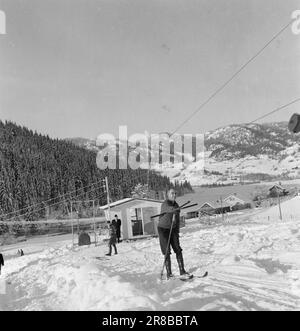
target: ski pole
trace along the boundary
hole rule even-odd
[[[173,215],[170,231],[168,240],[166,252],[164,257],[164,261],[161,272],[161,281],[162,279],[164,270],[165,264],[166,266],[166,261],[169,250],[170,242],[171,235],[174,221],[175,217],[175,215]]]

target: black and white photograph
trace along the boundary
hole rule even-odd
[[[98,319],[98,327],[188,326],[200,327],[200,311],[300,311],[300,0],[0,0],[0,311],[82,311],[107,313]],[[133,312],[149,312],[148,319],[142,321]]]

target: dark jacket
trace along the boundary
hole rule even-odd
[[[120,237],[121,227],[121,220],[119,219],[117,219],[116,224],[116,234],[118,238]]]
[[[110,236],[109,243],[111,245],[116,244],[117,238],[117,233],[116,235],[117,230],[116,226],[116,222],[113,221],[111,225],[110,224],[109,232]]]
[[[121,220],[119,219],[117,219],[117,230],[120,230],[121,224]]]
[[[173,229],[178,232],[179,232],[180,222],[180,212],[179,210],[173,213],[169,213],[179,208],[179,206],[176,201],[174,202],[169,200],[165,200],[162,205],[161,208],[161,213],[167,213],[159,217],[158,227],[168,229],[170,229],[172,224],[173,215],[175,215],[175,220],[172,229]]]
[[[0,254],[0,270],[2,265],[3,267],[4,265],[4,259],[2,254]]]

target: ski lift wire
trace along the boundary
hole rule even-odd
[[[224,83],[204,102],[190,115],[171,133],[171,137],[180,129],[193,117],[202,109],[215,97],[230,83],[251,63],[277,38],[296,20],[294,19],[293,19],[287,24],[277,33],[253,56],[243,65]]]
[[[270,112],[265,114],[258,118],[246,124],[247,125],[253,124],[259,121],[260,120],[265,118],[275,113],[292,105],[298,102],[300,102],[300,98],[298,98],[294,100],[293,101],[286,104],[277,108],[274,110]],[[253,156],[251,155],[250,155],[247,157],[238,164],[238,165],[234,167],[237,168],[239,167],[251,157]]]
[[[21,217],[30,215],[30,214],[44,210],[44,207],[41,207],[43,208],[35,209],[31,210],[25,213],[18,215],[16,215],[6,220],[6,222],[14,220],[17,217]],[[67,198],[49,205],[47,205],[47,207],[51,207],[62,203],[64,202],[68,202]],[[106,195],[106,193],[102,193],[98,198],[99,198]],[[97,189],[97,186],[96,188],[92,188],[89,192],[93,191]],[[82,192],[79,196],[82,194],[86,194],[88,192]],[[5,217],[7,215],[1,215],[1,217]],[[30,208],[31,206],[27,207]],[[1,225],[1,220],[0,223]]]
[[[80,188],[76,190],[70,191],[66,193],[60,195],[54,198],[48,199],[41,202],[37,203],[31,205],[17,210],[18,211],[13,211],[0,216],[4,216],[5,217],[9,215],[14,214],[27,209],[41,205],[42,205],[53,200],[55,200],[70,194],[75,193],[82,190],[94,185],[98,185],[99,183],[103,182],[103,179],[102,179],[98,181],[90,184],[84,187]],[[64,201],[66,200],[61,200]]]
[[[39,208],[36,208],[25,213],[18,215],[16,215],[12,217],[5,221],[7,222],[11,221],[15,219],[15,217],[22,217],[27,215],[27,216],[33,213],[41,211],[45,208],[43,207]],[[16,213],[22,210],[31,208],[36,205],[43,204],[48,201],[54,199],[50,199],[43,202],[38,203],[19,210],[15,212],[11,212],[6,214],[1,215],[1,217],[5,217],[13,213]],[[131,180],[126,182],[132,183],[143,178],[147,178],[148,174],[146,172],[145,174],[137,176]],[[57,202],[47,205],[47,207],[51,207],[60,204],[64,202],[68,202],[69,199],[64,199]],[[89,191],[80,193],[77,197],[83,194],[93,191],[97,189],[97,187],[93,187]],[[110,188],[110,190],[119,188],[119,185],[115,185]],[[105,192],[98,196],[98,199],[105,196],[107,192]],[[85,188],[89,186],[94,185],[96,182],[85,187]],[[72,193],[70,192],[67,193],[63,195],[66,195]],[[102,180],[101,180],[99,181],[98,182],[98,184],[102,182]],[[0,221],[1,224],[4,221]]]
[[[270,112],[265,114],[254,120],[249,123],[248,124],[248,125],[258,122],[258,121],[267,117],[275,113],[292,105],[300,101],[300,98],[298,98],[294,100],[289,103],[279,107]]]
[[[91,186],[98,185],[102,183],[103,183],[104,179],[99,180],[99,181],[92,183],[77,190],[70,191],[57,197],[45,200],[41,202],[37,203],[31,205],[17,210],[18,211],[14,211],[1,215],[0,214],[1,217],[5,217],[10,215],[13,214],[17,214],[21,211],[22,211],[35,207],[37,207],[46,203],[50,201],[58,199],[67,196],[71,194],[85,189]],[[144,177],[146,178],[148,174],[144,174],[144,175],[135,176],[131,181],[127,181],[127,183],[129,182],[131,183],[135,181],[139,180]],[[59,201],[52,204],[46,206],[51,206],[59,204],[68,201],[65,199]],[[119,185],[115,185],[117,186],[113,186],[114,189],[119,188]],[[88,193],[87,192],[83,192],[79,194],[79,196],[84,193]],[[105,189],[103,195],[103,196],[106,194]],[[98,188],[103,188],[102,185]],[[41,210],[45,208],[43,208],[38,209]],[[95,190],[96,188],[92,189]],[[34,211],[29,211],[32,212]],[[27,213],[23,214],[24,215]],[[16,215],[19,216],[21,215]]]

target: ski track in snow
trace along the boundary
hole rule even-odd
[[[236,221],[227,225],[206,227],[195,221],[189,221],[181,236],[181,242],[187,270],[199,276],[206,270],[210,273],[206,279],[195,278],[191,281],[183,282],[176,280],[161,282],[159,277],[163,261],[157,238],[118,244],[119,254],[106,257],[107,246],[73,248],[65,243],[23,256],[9,259],[6,264],[4,276],[6,280],[6,295],[0,294],[0,310],[180,310],[300,310],[300,221],[276,222],[257,222],[255,218],[250,222]],[[173,273],[178,274],[175,254],[171,254]]]

